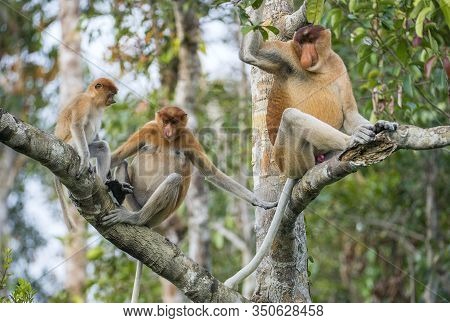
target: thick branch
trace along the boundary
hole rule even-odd
[[[54,137],[19,120],[4,110],[0,108],[0,141],[13,149],[38,161],[60,178],[62,182],[71,192],[79,212],[99,233],[116,246],[142,262],[156,273],[170,281],[186,294],[188,298],[195,302],[243,302],[247,301],[242,295],[226,287],[208,272],[183,254],[177,246],[149,228],[119,224],[109,228],[100,225],[100,218],[115,207],[105,187],[98,177],[93,174],[85,173],[78,179],[74,178],[79,165],[79,158],[76,152],[68,145]]]
[[[368,144],[349,148],[338,156],[333,158],[328,161],[318,165],[308,171],[294,188],[291,200],[288,206],[294,211],[293,214],[298,214],[305,209],[308,204],[316,197],[324,187],[339,180],[344,177],[358,170],[359,168],[377,163],[385,159],[397,150],[402,149],[422,150],[440,148],[450,145],[450,126],[442,126],[428,129],[424,129],[413,126],[401,126],[394,132],[384,132],[379,134],[374,141]],[[292,224],[295,218],[289,220]]]

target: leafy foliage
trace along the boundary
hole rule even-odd
[[[307,21],[313,24],[318,24],[320,21],[322,17],[324,9],[324,0],[308,0],[306,8],[306,13]]]
[[[38,293],[32,288],[31,283],[24,279],[19,278],[15,287],[12,291],[9,297],[0,296],[0,303],[7,303],[11,302],[16,303],[29,303],[33,302],[35,294]],[[0,292],[7,289],[8,279],[11,275],[8,271],[12,262],[12,251],[9,249],[7,249],[2,252],[3,255],[2,266],[0,273]]]

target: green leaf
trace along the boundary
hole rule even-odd
[[[268,30],[273,33],[273,34],[278,35],[280,31],[279,30],[279,29],[273,26],[264,26],[264,28]]]
[[[412,83],[412,79],[410,74],[407,74],[403,81],[403,88],[406,94],[412,97],[413,96]]]
[[[258,28],[257,28],[260,32],[264,40],[264,41],[268,40],[269,37],[268,33],[264,28],[260,27]]]
[[[348,4],[349,12],[351,12],[351,13],[355,12],[356,4],[356,0],[350,0]]]
[[[428,30],[428,35],[431,49],[436,53],[440,52],[439,51],[439,46],[437,41],[432,37],[431,32],[432,31]]]
[[[450,0],[439,0],[439,4],[440,8],[443,13],[445,20],[449,28],[450,28]]]
[[[239,17],[241,24],[242,25],[246,25],[244,24],[249,23],[251,24],[250,18],[249,16],[243,8],[239,7],[238,12]]]
[[[319,24],[323,13],[324,7],[324,0],[309,0],[307,3],[306,13],[307,21],[314,24]]]
[[[91,260],[96,260],[102,257],[104,253],[104,251],[102,247],[100,245],[89,250],[88,251],[86,255],[86,257],[87,259],[93,261]]]
[[[423,9],[422,9],[419,14],[416,21],[415,27],[416,33],[419,37],[423,38],[423,27],[424,21],[427,16],[427,14],[431,12],[432,8],[431,7],[427,7]]]
[[[256,0],[254,1],[253,1],[251,5],[254,10],[255,8],[255,10],[259,8],[260,8],[260,7],[263,2],[263,0]]]
[[[396,50],[396,54],[400,60],[404,63],[406,63],[408,59],[409,55],[408,54],[408,49],[409,47],[405,40],[400,40],[398,43]]]
[[[255,29],[255,27],[253,26],[247,26],[249,25],[241,27],[241,31],[244,35]]]

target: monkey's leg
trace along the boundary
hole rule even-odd
[[[313,149],[315,148],[322,152],[339,150],[343,150],[348,146],[351,137],[310,115],[302,112],[294,108],[289,108],[284,111],[275,143],[275,158],[282,171],[290,178],[301,178],[308,169],[312,168],[315,164],[315,159]]]
[[[110,212],[102,218],[103,225],[112,225],[118,223],[125,223],[143,226],[154,227],[163,221],[174,209],[177,201],[182,183],[182,176],[176,173],[172,173],[161,183],[142,208],[141,210],[133,212],[126,209],[124,207],[116,209]]]
[[[89,152],[91,157],[95,157],[97,160],[97,171],[99,175],[103,182],[107,182],[107,175],[109,171],[110,167],[111,159],[111,154],[109,146],[107,142],[102,140],[98,140],[100,141],[95,141],[89,144]]]
[[[129,193],[127,190],[122,187],[121,192],[118,192],[118,195],[114,194],[117,200],[119,194],[122,201],[125,200],[125,206],[133,211],[139,211],[142,207],[136,199],[133,192]],[[117,168],[115,175],[116,180],[122,185],[127,184],[125,183],[130,183],[132,189],[132,184],[129,176],[128,169],[128,161],[123,161]]]

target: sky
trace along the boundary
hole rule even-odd
[[[25,191],[25,207],[24,212],[28,222],[34,225],[48,241],[46,246],[40,249],[36,255],[35,262],[31,264],[17,263],[12,270],[19,278],[25,265],[34,279],[39,278],[50,269],[50,273],[45,278],[44,288],[48,294],[60,289],[65,275],[63,248],[59,239],[67,232],[62,217],[58,217],[60,210],[57,200],[51,202],[47,201],[53,193],[52,188],[44,187],[39,180],[31,178],[27,180]],[[87,37],[83,37],[82,46],[83,60],[88,69],[92,79],[106,75],[119,80],[119,100],[131,92],[138,96],[145,97],[150,90],[158,85],[158,80],[151,76],[159,74],[150,72],[147,78],[142,76],[137,78],[133,74],[120,75],[118,64],[113,64],[104,60],[107,47],[114,41],[113,36],[109,31],[113,28],[113,17],[104,16],[90,20],[87,30],[99,29],[103,31],[95,43],[89,43]],[[202,34],[206,47],[205,53],[200,53],[202,70],[209,79],[228,79],[240,68],[241,63],[238,57],[238,44],[234,41],[233,36],[236,31],[237,27],[228,25],[216,20],[204,19],[202,23]],[[50,95],[51,99],[49,107],[41,112],[44,127],[48,128],[55,123],[59,100],[58,96],[52,95],[57,89],[57,84],[50,84],[46,90]],[[55,22],[49,26],[43,34],[44,46],[58,45],[61,41],[61,32],[59,22]],[[58,9],[57,2],[52,2],[47,9],[49,13],[56,13]],[[98,239],[98,235],[94,235],[88,243],[95,244]],[[53,276],[57,278],[57,282],[51,281]],[[127,84],[133,84],[131,89]],[[8,203],[14,203],[13,198]]]

